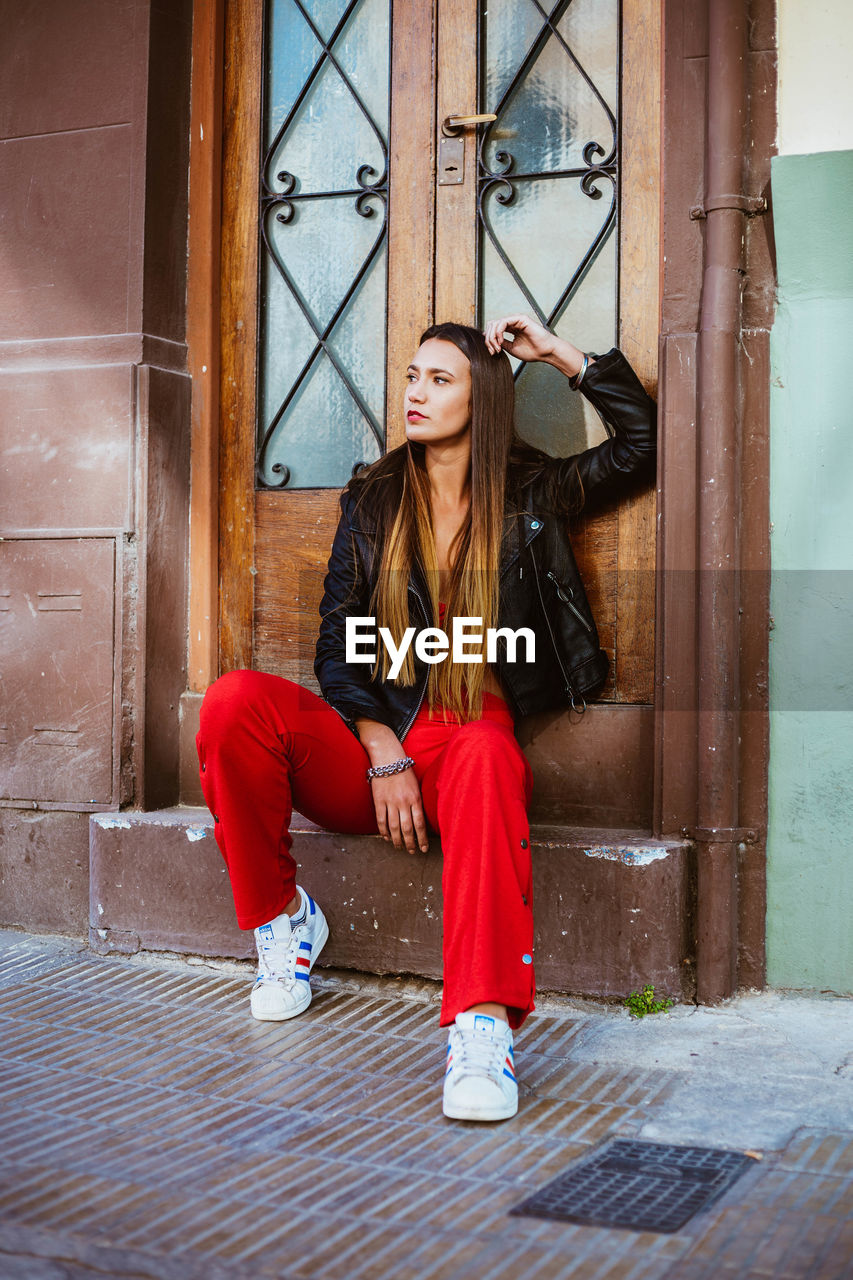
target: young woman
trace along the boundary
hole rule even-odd
[[[501,1120],[518,1110],[512,1035],[534,1006],[532,887],[528,816],[533,777],[512,731],[518,716],[566,706],[582,707],[600,688],[608,671],[568,539],[567,521],[584,503],[610,501],[653,473],[656,408],[618,350],[594,359],[520,314],[491,323],[484,332],[450,323],[427,330],[406,374],[406,443],[359,473],[345,488],[323,596],[315,668],[323,698],[281,678],[253,671],[230,672],[212,685],[204,699],[198,743],[202,784],[230,875],[239,925],[256,933],[260,972],[251,993],[251,1013],[260,1020],[287,1020],[311,1004],[310,973],[329,933],[321,908],[296,883],[289,828],[293,806],[317,824],[337,832],[374,832],[411,854],[427,850],[430,831],[440,835],[443,858],[443,1024],[450,1028],[443,1101],[445,1116],[470,1120]],[[521,360],[550,362],[594,404],[611,433],[603,443],[566,459],[554,459],[520,440],[513,427],[513,379],[505,347]],[[447,634],[459,629],[495,639],[478,657],[470,639],[454,648]]]

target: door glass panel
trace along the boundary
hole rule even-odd
[[[478,163],[479,257],[479,308],[481,321],[519,310],[534,315],[551,329],[585,349],[606,350],[616,342],[618,311],[617,211],[619,24],[619,0],[559,0],[557,4],[532,0],[480,0],[480,110],[498,115],[482,134]],[[517,366],[517,421],[522,435],[556,455],[569,454],[601,438],[603,427],[583,399],[567,395],[565,378],[547,365]]]
[[[267,17],[261,216],[262,243],[257,482],[260,487],[342,487],[356,464],[378,459],[384,446],[387,153],[390,71],[390,0],[270,0]]]

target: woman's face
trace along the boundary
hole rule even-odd
[[[407,383],[404,401],[407,439],[427,445],[444,444],[462,440],[470,431],[471,413],[471,371],[468,359],[453,342],[433,337],[421,345],[407,371]]]

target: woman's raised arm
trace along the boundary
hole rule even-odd
[[[535,320],[523,315],[514,315],[490,322],[485,331],[485,341],[493,354],[505,349],[521,360],[546,362],[560,370],[594,407],[608,428],[608,439],[569,458],[555,459],[557,487],[574,498],[579,492],[587,503],[592,497],[598,502],[616,500],[639,481],[653,480],[656,449],[656,406],[625,357],[616,347],[594,359],[567,341],[551,333]]]
[[[513,315],[488,323],[484,333],[486,344],[492,355],[505,350],[514,357],[526,362],[540,361],[551,364],[568,377],[573,378],[579,374],[586,358],[589,365],[594,362],[585,353],[566,340],[559,337],[531,318],[524,315]]]

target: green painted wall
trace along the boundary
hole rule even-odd
[[[770,676],[771,695],[767,921],[768,983],[778,986],[853,993],[853,150],[775,157],[772,162],[772,201],[779,283],[777,314],[771,338],[771,457],[770,478],[772,566]]]

